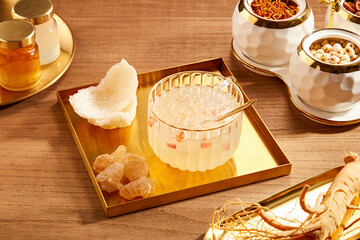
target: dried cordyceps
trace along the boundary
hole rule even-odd
[[[348,11],[351,13],[355,14],[356,15],[360,16],[360,0],[349,0],[351,1],[346,1],[343,3],[343,7]]]
[[[255,0],[251,3],[251,7],[254,13],[261,17],[268,18],[266,19],[279,20],[286,19],[290,18],[294,16],[299,12],[299,8],[298,4],[291,0]]]

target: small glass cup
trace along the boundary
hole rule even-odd
[[[227,118],[225,122],[220,123],[214,127],[208,128],[191,129],[187,128],[180,128],[172,125],[157,117],[154,111],[154,105],[159,99],[163,92],[169,91],[174,88],[180,88],[186,86],[204,86],[213,88],[231,95],[240,106],[244,101],[243,95],[237,84],[232,81],[226,80],[229,84],[221,89],[217,87],[218,83],[226,78],[225,77],[211,72],[191,71],[189,72],[182,72],[171,75],[164,78],[155,85],[150,92],[148,106],[148,136],[149,142],[154,152],[163,162],[181,170],[198,171],[203,171],[215,168],[222,165],[232,157],[239,144],[242,124],[242,112]],[[177,109],[174,109],[175,114]]]

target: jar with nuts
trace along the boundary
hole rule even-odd
[[[314,31],[303,38],[297,49],[292,54],[289,67],[289,71],[291,79],[291,83],[296,93],[305,103],[318,110],[330,112],[342,112],[348,110],[358,103],[360,103],[360,40],[360,36],[350,31],[342,29],[327,28]]]
[[[321,39],[311,44],[310,49],[310,53],[317,59],[326,63],[333,64],[347,64],[355,61],[359,58],[360,48],[350,41],[342,39]]]

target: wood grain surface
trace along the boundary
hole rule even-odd
[[[203,0],[192,1],[158,0],[131,0],[86,1],[54,0],[55,12],[67,22],[74,35],[76,47],[74,60],[66,74],[53,86],[21,102],[0,108],[0,239],[201,239],[208,228],[214,207],[222,205],[225,201],[237,198],[247,201],[256,201],[324,171],[341,165],[345,150],[360,152],[360,130],[358,126],[336,127],[321,125],[305,118],[291,103],[286,87],[280,79],[261,76],[248,71],[231,55],[231,37],[232,13],[238,1],[232,0],[213,1]],[[216,193],[112,218],[106,217],[56,99],[56,91],[92,83],[99,82],[111,66],[124,58],[140,73],[187,63],[209,59],[222,56],[249,97],[258,99],[255,107],[293,165],[292,173],[288,176]],[[315,0],[309,0],[315,15],[317,29],[323,27],[326,7]]]

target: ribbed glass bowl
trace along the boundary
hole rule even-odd
[[[190,129],[185,127],[180,128],[172,125],[157,117],[154,111],[154,106],[164,92],[169,91],[174,88],[181,88],[185,86],[191,86],[198,85],[206,87],[210,87],[227,94],[231,94],[239,105],[243,104],[244,100],[242,93],[238,86],[231,80],[224,80],[225,77],[211,72],[193,71],[177,73],[166,77],[159,81],[152,89],[149,96],[148,107],[148,140],[155,154],[164,162],[175,168],[182,170],[195,171],[204,171],[215,168],[223,164],[232,157],[239,144],[242,121],[242,112],[229,117],[223,122],[221,122],[213,127],[209,128]],[[228,85],[222,88],[216,87],[223,79]],[[177,114],[178,109],[173,109],[172,114]]]

